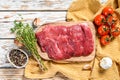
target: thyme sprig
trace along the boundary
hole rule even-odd
[[[32,27],[30,27],[30,26],[27,22],[26,24],[21,21],[20,22],[14,21],[14,26],[15,27],[11,28],[11,32],[16,34],[16,38],[19,42],[23,43],[23,44],[28,50],[29,51],[31,52],[33,56],[37,61],[42,71],[43,71],[47,70],[46,66],[45,66],[43,61],[38,53],[37,48],[37,44],[36,46],[37,42],[37,41],[35,37],[35,34]]]

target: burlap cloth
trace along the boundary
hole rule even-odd
[[[59,72],[61,73],[70,79],[75,80],[120,80],[120,36],[114,39],[110,44],[104,47],[100,45],[99,39],[97,37],[96,41],[97,45],[96,46],[97,50],[96,52],[96,56],[94,60],[90,62],[79,63],[63,64],[59,64],[49,61],[45,61],[45,64],[48,68],[49,69],[45,72],[41,72],[41,71],[38,66],[37,62],[32,58],[31,57],[25,69],[25,76],[28,78],[49,78],[55,76],[56,73]],[[102,9],[106,6],[112,6],[119,14],[120,12],[120,0],[109,0],[105,3],[100,3],[100,0],[77,0],[73,2],[68,10],[67,15],[67,21],[93,21],[94,17],[98,14],[101,13]],[[102,72],[99,66],[99,61],[103,56],[108,56],[112,58],[113,59],[113,63],[112,67],[107,70],[103,71]],[[92,68],[92,70],[84,70],[82,69],[85,64],[90,64],[90,65]],[[104,1],[106,0],[102,0]]]

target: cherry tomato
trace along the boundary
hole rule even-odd
[[[106,21],[108,26],[110,26],[115,27],[115,26],[117,23],[117,18],[115,16],[109,15],[108,17],[107,15]]]
[[[106,45],[110,43],[110,39],[109,35],[105,35],[103,36],[102,36],[100,40],[101,44],[105,46]]]
[[[99,26],[98,30],[98,34],[102,36],[105,35],[107,35],[109,32],[109,27],[106,25],[103,25]]]
[[[120,35],[120,28],[119,27],[116,27],[112,28],[112,36],[115,37],[119,35]]]
[[[104,8],[102,12],[104,14],[102,15],[109,16],[107,15],[112,15],[114,12],[113,8],[112,8],[108,6]]]
[[[105,17],[102,15],[100,14],[96,16],[94,20],[95,24],[98,26],[102,25],[102,23],[103,25],[105,21]]]

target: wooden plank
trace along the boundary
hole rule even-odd
[[[24,69],[0,69],[0,80],[2,79],[3,80],[22,80],[24,72]]]
[[[13,76],[9,75],[11,76],[0,76],[0,80],[23,80],[23,76],[17,76],[11,75]]]
[[[1,15],[0,18],[0,38],[14,38],[15,37],[14,34],[11,34],[10,29],[11,28],[14,26],[13,23],[14,20],[20,20],[20,18],[19,14],[21,14],[24,19],[22,19],[26,22],[30,23],[30,25],[35,18],[40,18],[41,22],[40,21],[40,25],[48,22],[63,21],[65,21],[66,12],[1,12],[0,15]]]
[[[37,79],[28,79],[24,77],[24,69],[20,69],[8,68],[9,69],[3,68],[5,69],[0,69],[0,80],[39,80]]]
[[[24,69],[14,69],[10,68],[12,69],[0,69],[0,76],[8,76],[12,75],[17,76],[23,76],[24,72]]]
[[[69,6],[72,2],[74,0],[0,0],[0,10],[67,10]]]

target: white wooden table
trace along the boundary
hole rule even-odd
[[[0,80],[30,80],[32,79],[27,79],[23,77],[24,71],[24,69],[15,69],[8,61],[6,57],[6,55],[9,51],[12,48],[16,47],[13,42],[15,35],[10,33],[10,28],[14,27],[13,26],[13,21],[16,20],[20,20],[20,17],[17,15],[21,14],[25,21],[31,24],[35,17],[36,18],[40,18],[41,22],[40,24],[43,24],[47,22],[62,21],[64,21],[66,17],[66,13],[68,8],[70,5],[72,1],[73,0],[0,0]],[[51,80],[55,79],[54,77],[53,79],[49,79]]]

